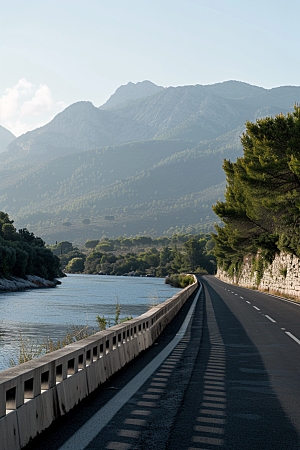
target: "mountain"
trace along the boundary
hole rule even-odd
[[[115,107],[97,108],[90,102],[78,102],[68,107],[45,126],[27,133],[10,143],[7,151],[0,154],[0,210],[7,211],[15,221],[17,227],[26,227],[50,243],[60,240],[69,240],[81,246],[87,239],[96,239],[104,235],[110,237],[122,235],[148,234],[155,236],[177,232],[209,231],[217,219],[210,206],[223,196],[225,185],[225,175],[222,169],[223,158],[234,160],[243,154],[239,139],[246,121],[290,111],[300,97],[300,87],[286,86],[268,90],[237,81],[228,82],[205,86],[201,85],[165,88],[147,96],[119,103]]]
[[[148,80],[144,80],[146,81],[134,83],[130,82],[126,85],[123,85],[118,88],[113,95],[109,98],[107,102],[100,107],[101,109],[105,109],[116,106],[120,104],[128,102],[140,98],[149,96],[159,91],[165,89],[161,86],[158,86]]]
[[[16,139],[8,146],[8,150],[0,155],[1,164],[6,165],[16,161],[23,164],[49,160],[64,155],[71,154],[90,149],[130,142],[143,141],[152,139],[185,140],[196,145],[199,141],[210,140],[241,126],[248,120],[254,120],[268,109],[278,113],[293,109],[293,104],[300,101],[300,87],[287,86],[268,90],[236,81],[228,82],[205,86],[202,85],[164,88],[151,95],[106,109],[98,109],[90,102],[79,102],[70,106],[60,113],[47,125],[25,134]]]
[[[15,138],[15,137],[11,132],[0,125],[0,153],[4,152],[7,148],[7,147]]]
[[[2,171],[2,182],[0,188],[0,200],[1,208],[9,210],[18,227],[26,227],[40,235],[50,243],[60,240],[70,240],[81,246],[87,239],[96,238],[103,234],[116,237],[122,234],[136,234],[140,232],[153,235],[172,234],[172,229],[183,230],[194,226],[200,222],[206,230],[210,230],[215,219],[211,204],[222,198],[225,187],[225,176],[222,169],[222,161],[225,156],[234,159],[242,153],[238,137],[241,132],[240,128],[211,141],[200,143],[194,147],[183,141],[152,140],[102,148],[69,155],[36,165],[34,170],[26,168]],[[83,224],[83,219],[89,219],[91,223],[87,226]],[[67,228],[65,223],[71,224]]]

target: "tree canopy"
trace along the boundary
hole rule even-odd
[[[225,225],[224,227],[216,226],[217,234],[213,234],[213,238],[216,244],[215,253],[219,264],[227,270],[231,264],[236,265],[245,254],[260,252],[264,253],[267,259],[271,260],[277,251],[284,250],[300,256],[300,107],[296,105],[292,113],[259,119],[254,123],[246,122],[246,130],[241,139],[245,155],[233,163],[229,160],[224,160],[223,168],[227,177],[227,186],[225,196],[225,202],[218,202],[213,208],[214,212],[221,218]]]
[[[0,276],[7,277],[13,276],[24,277],[28,274],[41,276],[41,277],[52,280],[59,275],[59,260],[49,249],[45,247],[45,242],[40,238],[36,236],[25,228],[18,230],[14,227],[13,222],[6,213],[0,211]]]

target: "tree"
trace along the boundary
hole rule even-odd
[[[293,113],[260,119],[253,123],[247,121],[246,130],[241,139],[245,155],[237,160],[236,164],[225,160],[223,167],[227,176],[227,187],[225,195],[225,202],[219,202],[212,208],[225,224],[224,228],[217,227],[217,235],[212,235],[216,244],[215,251],[219,264],[227,267],[232,264],[237,264],[245,254],[250,252],[254,253],[259,249],[271,258],[282,244],[285,249],[300,256],[299,236],[300,232],[300,106],[295,106]]]
[[[204,253],[206,242],[206,240],[204,239],[197,240],[196,238],[192,238],[183,244],[186,251],[184,261],[185,271],[195,271],[199,268],[203,268],[205,264],[205,258]]]
[[[97,240],[89,240],[85,242],[84,246],[89,249],[95,249],[95,248],[98,244],[100,242],[98,238]]]
[[[84,264],[85,260],[82,258],[73,258],[68,264],[66,267],[66,272],[75,273],[80,272],[84,272]]]
[[[166,264],[170,262],[172,259],[172,253],[171,249],[167,246],[164,246],[160,254],[160,265],[162,266],[166,266]]]

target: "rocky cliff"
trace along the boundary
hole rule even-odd
[[[134,83],[130,82],[127,85],[123,85],[118,88],[113,95],[111,95],[107,102],[100,107],[100,109],[104,109],[108,108],[141,98],[149,96],[159,91],[165,89],[161,86],[158,86],[148,80],[144,80],[146,81]]]
[[[291,297],[300,300],[300,259],[293,255],[285,253],[281,253],[276,255],[272,263],[270,264],[263,260],[262,256],[258,254],[255,258],[245,256],[243,264],[239,272],[236,272],[231,275],[219,268],[216,276],[223,281],[232,284],[237,284],[248,288],[252,288],[275,294]]]

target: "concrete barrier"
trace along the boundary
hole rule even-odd
[[[189,286],[161,304],[153,308],[139,317],[115,326],[53,352],[28,362],[4,371],[0,372],[0,450],[18,450],[24,447],[32,439],[50,426],[52,422],[69,411],[83,399],[94,391],[97,387],[153,343],[167,325],[175,316],[186,301],[190,297],[197,287],[197,281],[195,277],[195,283]]]

